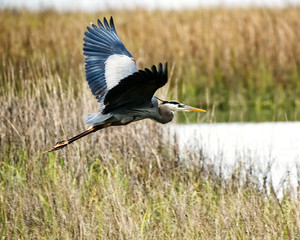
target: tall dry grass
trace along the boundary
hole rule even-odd
[[[220,9],[174,12],[159,12],[151,13],[142,11],[124,12],[110,12],[90,14],[79,13],[73,14],[59,14],[52,11],[32,14],[25,12],[1,11],[0,21],[1,62],[0,71],[2,78],[1,84],[7,85],[13,73],[15,88],[7,86],[10,90],[19,89],[19,80],[27,79],[33,80],[35,75],[45,75],[41,62],[46,62],[51,71],[57,72],[62,79],[63,90],[66,90],[67,82],[73,82],[77,97],[76,84],[83,71],[82,41],[85,26],[99,18],[114,16],[118,33],[126,46],[136,59],[140,68],[148,67],[159,62],[168,61],[174,68],[174,76],[170,83],[169,96],[210,110],[217,109],[214,120],[219,121],[256,120],[299,120],[299,75],[300,57],[299,9],[292,9],[278,10],[254,9]],[[11,72],[10,66],[16,67],[22,71]]]
[[[248,83],[247,89],[257,90],[260,85],[280,87],[286,83],[287,92],[283,92],[282,98],[288,98],[289,91],[298,91],[295,80],[285,82],[284,77],[273,81],[273,73],[278,69],[278,76],[288,76],[290,65],[299,67],[299,54],[289,54],[299,49],[295,41],[299,36],[296,30],[299,24],[296,20],[299,10],[295,9],[281,10],[218,10],[186,12],[115,12],[91,14],[61,14],[53,12],[32,13],[24,12],[2,11],[0,15],[0,84],[0,236],[4,239],[244,239],[252,238],[263,239],[297,239],[300,231],[300,213],[298,193],[288,186],[283,189],[282,198],[278,198],[271,183],[265,182],[253,166],[237,164],[231,177],[225,179],[214,171],[214,164],[192,150],[186,157],[191,164],[185,165],[180,158],[176,141],[165,136],[161,125],[148,121],[103,130],[83,139],[56,153],[45,152],[58,140],[71,136],[85,129],[83,118],[85,113],[95,111],[98,107],[85,82],[82,52],[82,39],[86,24],[102,15],[115,17],[118,33],[141,67],[167,60],[176,65],[170,84],[167,88],[172,96],[177,96],[191,104],[198,101],[208,108],[221,108],[228,96],[239,99],[228,104],[236,104],[246,98],[248,93],[239,92],[239,86]],[[269,82],[246,80],[239,77],[249,74],[260,74],[259,64],[265,64]],[[277,28],[289,33],[289,37],[274,33]],[[271,53],[263,48],[269,44],[278,50]],[[220,86],[230,86],[223,97],[218,94],[225,90]],[[271,38],[282,41],[279,48]],[[265,58],[265,63],[256,62]],[[208,114],[208,121],[214,116]]]

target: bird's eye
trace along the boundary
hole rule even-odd
[[[180,108],[184,108],[184,105],[180,104],[177,106]]]

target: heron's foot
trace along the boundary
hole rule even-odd
[[[63,148],[69,144],[69,141],[68,140],[64,140],[64,141],[57,142],[56,145],[52,147],[49,151],[50,152],[52,152]]]

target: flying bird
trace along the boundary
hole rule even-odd
[[[185,111],[206,112],[204,110],[188,106],[176,101],[166,101],[154,96],[155,91],[167,84],[168,78],[168,72],[167,63],[152,67],[137,71],[136,61],[124,46],[117,34],[112,17],[111,16],[109,24],[105,17],[102,24],[100,20],[97,21],[97,25],[93,24],[87,28],[84,39],[83,52],[85,59],[85,66],[86,78],[92,93],[100,104],[100,107],[97,113],[91,113],[87,115],[85,123],[91,126],[85,131],[67,140],[57,142],[50,151],[54,151],[60,149],[77,140],[89,134],[97,131],[101,129],[113,126],[126,125],[133,122],[148,118],[164,124],[172,121],[174,115],[174,111]]]

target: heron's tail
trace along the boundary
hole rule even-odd
[[[86,116],[85,121],[86,124],[93,125],[97,125],[97,124],[105,122],[105,121],[111,117],[111,114],[92,113],[88,113]]]
[[[91,127],[85,131],[67,140],[61,141],[56,143],[56,145],[52,147],[49,151],[50,152],[58,150],[65,147],[66,146],[79,139],[91,133],[95,132],[99,130],[111,126],[108,124],[104,124],[102,125],[98,125]]]

